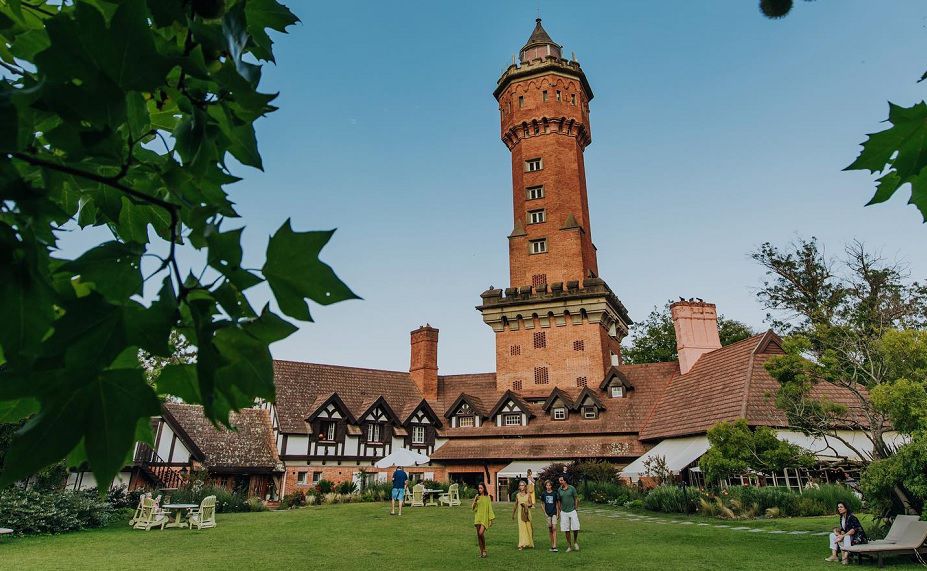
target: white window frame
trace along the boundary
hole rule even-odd
[[[526,194],[527,200],[535,200],[544,198],[545,194],[543,185],[538,186],[530,187],[526,188]]]
[[[610,392],[611,398],[624,398],[624,386],[620,385],[614,385],[610,387]]]
[[[425,427],[420,425],[413,425],[412,428],[412,433],[411,440],[412,444],[425,444]]]
[[[325,442],[331,442],[335,441],[336,435],[336,423],[331,421],[327,421],[326,429],[325,434]]]
[[[522,414],[515,414],[509,413],[503,415],[503,426],[522,426]]]
[[[318,483],[322,478],[322,472],[318,471],[314,471],[312,474],[312,482],[314,483]]]
[[[583,406],[582,411],[583,409],[583,419],[594,419],[598,418],[598,411],[597,407],[593,406]]]
[[[461,428],[468,428],[475,427],[475,416],[466,415],[462,415],[457,417],[457,426]]]
[[[301,471],[297,472],[297,478],[296,480],[297,484],[301,484],[303,485],[307,484],[307,472],[305,471]]]
[[[546,209],[537,209],[528,211],[528,224],[538,224],[546,222]]]
[[[382,428],[381,424],[377,423],[370,423],[367,427],[367,442],[373,442],[378,443],[382,442]]]
[[[553,420],[566,420],[567,416],[565,407],[555,407],[553,410]]]
[[[525,172],[537,172],[543,169],[543,158],[533,158],[525,160]]]
[[[547,238],[532,240],[529,242],[530,246],[530,254],[540,254],[547,253]]]

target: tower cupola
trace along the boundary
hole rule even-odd
[[[561,58],[561,51],[562,47],[554,42],[542,26],[541,18],[537,18],[535,28],[527,42],[522,48],[520,52],[520,60],[522,64],[537,59],[543,59],[549,57]]]

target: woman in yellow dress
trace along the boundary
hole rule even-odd
[[[481,558],[487,557],[485,537],[485,530],[491,526],[495,518],[492,506],[492,501],[489,495],[485,483],[478,483],[477,494],[473,499],[472,509],[474,512],[474,525],[476,529]]]
[[[533,527],[531,517],[531,510],[533,503],[531,496],[528,492],[526,482],[523,480],[519,482],[518,491],[515,497],[515,506],[513,510],[513,521],[517,517],[519,537],[518,542],[518,549],[521,550],[534,547],[533,538]]]

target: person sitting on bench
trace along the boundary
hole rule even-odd
[[[839,560],[838,555],[838,551],[842,551],[842,563],[847,565],[849,553],[841,548],[843,548],[867,542],[866,535],[859,520],[850,510],[844,502],[838,502],[837,507],[837,512],[840,517],[839,523],[839,527],[834,529],[829,538],[832,555],[825,560],[835,562]]]

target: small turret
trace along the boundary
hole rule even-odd
[[[562,46],[555,43],[544,29],[541,23],[541,19],[537,17],[535,29],[520,52],[520,59],[521,63],[525,63],[535,59],[541,59],[552,56],[558,59],[562,58],[561,51]]]

